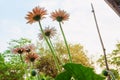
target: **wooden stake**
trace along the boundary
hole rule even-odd
[[[104,44],[102,40],[102,39],[98,25],[95,12],[94,9],[93,4],[91,2],[92,11],[94,18],[97,30],[99,37],[101,45],[103,50],[105,62],[106,68],[109,72],[109,67],[107,61],[106,52],[106,48],[105,50]],[[110,77],[110,75],[109,75],[107,80],[111,80]]]

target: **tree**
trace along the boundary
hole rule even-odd
[[[54,61],[52,54],[49,49],[45,47],[45,43],[44,45],[42,45],[43,43],[38,42],[37,44],[39,45],[37,46],[39,51],[41,55],[41,56],[37,63],[36,64],[37,69],[41,70],[39,71],[42,72],[50,76],[55,77],[57,77],[55,76],[59,73],[56,71],[56,69]],[[88,67],[92,67],[92,64],[90,64],[89,59],[85,53],[83,46],[79,44],[69,44],[69,48],[72,56],[73,63],[81,64]],[[67,63],[69,63],[69,60],[66,47],[65,46],[63,41],[56,41],[58,42],[54,42],[53,44],[56,54],[59,64],[62,70],[62,66]]]
[[[11,50],[13,48],[14,48],[26,45],[26,44],[31,43],[31,40],[25,38],[21,38],[17,40],[11,40],[9,43],[8,49],[1,53],[0,54],[0,79],[3,80],[23,80],[24,79],[25,69],[27,66],[22,64],[21,62],[20,64],[20,59],[18,55],[12,53]]]

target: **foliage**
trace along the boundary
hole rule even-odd
[[[7,62],[5,62],[5,60],[2,54],[0,54],[0,79],[3,80],[23,80],[23,75],[24,77],[25,72],[24,68],[25,66],[19,63]],[[18,64],[19,64],[19,65],[18,66]],[[18,76],[18,74],[19,74],[19,75]]]
[[[19,80],[23,80],[24,77],[26,73],[26,70],[25,69],[29,68],[28,67],[26,63],[24,63],[24,65],[21,63],[20,56],[16,54],[13,54],[11,51],[12,48],[21,47],[19,46],[24,46],[31,43],[31,40],[25,38],[21,38],[17,40],[11,40],[11,42],[9,42],[9,46],[8,50],[4,51],[1,55],[2,57],[0,58],[2,62],[0,62],[1,64],[1,71],[0,71],[2,74],[1,76],[0,74],[0,78],[3,80],[5,80],[2,78],[8,79],[5,77],[7,77],[12,80],[17,79],[15,78],[19,78]],[[34,63],[34,68],[38,70],[37,75],[40,75],[41,80],[43,78],[47,80],[53,80],[53,78],[55,78],[58,74],[58,72],[55,65],[53,57],[51,54],[50,50],[47,49],[49,48],[43,47],[47,44],[38,43],[41,45],[36,44],[38,45],[36,47],[39,53],[40,57],[37,61],[37,62]],[[80,63],[86,66],[92,67],[90,66],[92,66],[89,62],[89,60],[85,54],[85,53],[83,48],[84,47],[79,44],[69,44],[70,52],[71,50],[72,58],[74,63]],[[64,42],[58,43],[60,42],[55,42],[54,44],[56,52],[57,52],[57,59],[58,59],[61,70],[62,70],[62,65],[67,63],[69,62],[68,60],[68,56],[67,51],[64,44],[62,43]],[[15,71],[14,72],[15,75],[10,76],[11,71]],[[31,77],[26,79],[35,79],[36,75],[35,77],[29,76]],[[34,73],[32,72],[32,74],[36,74]],[[24,56],[23,57],[24,59]],[[31,74],[31,71],[30,72]]]
[[[69,44],[69,48],[71,53],[73,63],[74,62],[75,63],[79,63],[83,65],[91,67],[92,65],[90,63],[89,59],[85,53],[85,51],[82,45],[78,44]],[[63,64],[66,63],[70,62],[69,61],[68,54],[67,55],[67,50],[63,42],[64,41],[58,41],[60,42],[56,42],[54,45],[55,49],[57,53],[58,57]]]
[[[13,54],[11,51],[11,49],[20,46],[18,47],[25,45],[26,43],[30,43],[31,41],[25,38],[21,38],[18,40],[12,40],[9,42],[9,46],[7,50],[6,50],[2,53],[0,55],[0,79],[3,80],[24,80],[25,70],[27,66],[25,65],[27,64],[22,64],[20,59],[19,55]]]
[[[9,48],[12,49],[13,48],[20,47],[31,43],[31,40],[26,38],[21,38],[17,40],[14,39],[12,40],[8,43],[9,45],[8,49]]]
[[[45,56],[41,56],[41,57],[36,63],[36,67],[39,71],[40,72],[44,73],[49,76],[54,77],[52,78],[56,77],[57,73],[58,75],[58,72],[56,68],[55,63],[53,59],[53,56],[50,54],[49,54]]]
[[[95,73],[92,68],[88,67],[86,67],[80,64],[68,63],[63,66],[65,70],[65,71],[59,74],[55,79],[56,80],[71,80],[71,78],[74,78],[74,80],[104,80],[104,77],[101,76]]]
[[[56,76],[58,73],[56,68],[55,65],[53,57],[51,54],[51,52],[47,49],[46,48],[44,43],[44,45],[40,45],[43,43],[40,44],[39,42],[39,45],[36,47],[40,48],[37,50],[40,50],[41,56],[39,60],[37,61],[36,66],[39,71],[45,73],[45,74],[53,77],[53,78],[56,77]],[[79,44],[69,44],[70,52],[71,50],[72,59],[74,63],[79,63],[86,66],[91,67],[93,66],[89,63],[89,60],[87,56],[85,54],[85,50],[84,52],[83,46],[82,46]],[[64,63],[65,64],[69,62],[67,51],[63,42],[61,41],[57,42],[55,42],[54,45],[57,55],[57,57],[61,70]]]
[[[110,71],[112,71],[116,78],[117,79],[119,80],[120,78],[120,71],[119,73],[120,69],[119,66],[120,68],[120,43],[119,41],[116,45],[116,49],[114,50],[113,50],[111,54],[107,54],[107,57],[108,63],[110,66]],[[97,62],[101,64],[99,65],[102,67],[105,65],[104,60],[104,56],[101,56],[98,60]]]
[[[116,49],[114,50],[113,51],[111,55],[109,56],[113,56],[111,58],[111,63],[109,60],[109,62],[117,67],[119,66],[120,68],[120,43],[119,41],[116,45]]]

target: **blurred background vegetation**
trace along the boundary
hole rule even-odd
[[[20,64],[20,59],[18,55],[12,53],[11,50],[12,49],[17,47],[24,46],[28,44],[33,44],[31,40],[25,38],[21,38],[17,40],[12,40],[7,44],[9,44],[8,49],[1,53],[0,56],[0,79],[3,80],[23,80],[23,79],[25,75],[25,67],[28,67],[26,63],[24,66],[21,62]],[[38,40],[36,44],[35,42],[36,50],[36,51],[40,56],[40,57],[38,61],[36,61],[35,66],[36,69],[40,71],[38,72],[45,74],[45,76],[49,76],[53,78],[55,78],[58,73],[56,68],[55,65],[52,54],[51,53],[48,47],[47,47],[45,42],[43,41],[38,42]],[[86,66],[91,67],[92,67],[92,64],[90,64],[90,60],[89,59],[86,55],[86,54],[82,45],[78,44],[69,44],[70,49],[72,57],[74,63],[80,63]],[[61,40],[60,42],[59,39],[56,43],[56,41],[52,44],[54,44],[54,47],[56,51],[59,63],[62,69],[62,65],[64,65],[64,64],[69,62],[67,51],[66,47],[65,46],[63,41]]]
[[[112,53],[107,54],[108,63],[111,71],[112,71],[117,80],[120,80],[120,43],[119,41],[116,45],[116,49],[113,50]],[[97,62],[100,66],[100,67],[104,69],[105,67],[104,58],[105,57],[101,55],[99,59],[98,58]]]
[[[20,59],[18,55],[12,53],[11,50],[12,49],[20,46],[24,46],[28,44],[33,44],[32,41],[28,39],[24,38],[21,38],[17,40],[11,40],[9,43],[8,49],[1,53],[0,54],[0,80],[24,80],[25,76],[25,70],[28,66],[27,67],[27,63],[23,65],[24,64],[20,63]],[[39,75],[42,75],[43,78],[46,77],[46,80],[51,80],[55,78],[58,74],[58,72],[55,65],[52,54],[51,53],[49,49],[44,41],[38,41],[34,44],[36,47],[36,51],[40,56],[40,57],[35,63],[35,69],[38,70]],[[87,67],[95,68],[93,63],[90,62],[92,62],[91,59],[89,59],[86,52],[81,44],[73,44],[69,43],[69,47],[71,52],[73,62],[75,63],[79,63]],[[119,41],[116,45],[116,49],[110,54],[107,54],[108,62],[111,70],[115,76],[117,80],[120,80],[120,43]],[[54,47],[56,52],[58,61],[59,61],[59,66],[60,64],[62,70],[62,65],[63,65],[69,62],[67,51],[63,41],[61,40],[57,40],[59,41],[54,41],[53,44]],[[100,66],[103,70],[105,67],[104,60],[104,56],[102,56],[98,59],[97,63],[101,65]],[[97,62],[92,61],[95,63]]]

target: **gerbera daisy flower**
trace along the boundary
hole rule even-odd
[[[44,17],[47,13],[47,9],[46,11],[45,9],[38,6],[34,8],[33,8],[32,12],[28,12],[27,16],[25,18],[29,21],[26,23],[30,23],[31,24],[38,21],[44,19],[42,18],[46,18]]]
[[[25,50],[24,49],[23,47],[18,47],[20,48],[16,48],[12,49],[12,52],[16,54],[18,53],[19,54],[23,54]]]
[[[29,44],[29,45],[24,46],[24,48],[27,53],[35,51],[35,46],[33,44]]]
[[[50,27],[52,28],[48,27],[47,27],[44,29],[44,33],[46,37],[51,38],[55,36],[56,32],[56,31],[55,27]],[[41,33],[40,32],[38,36],[41,41],[43,38],[43,34]]]
[[[25,61],[28,62],[33,62],[39,57],[38,54],[34,53],[29,53],[31,54],[26,54]]]
[[[54,20],[52,21],[57,20],[58,22],[62,22],[69,19],[69,14],[65,12],[67,11],[62,10],[59,9],[57,12],[57,10],[54,12],[52,12],[50,17]]]

